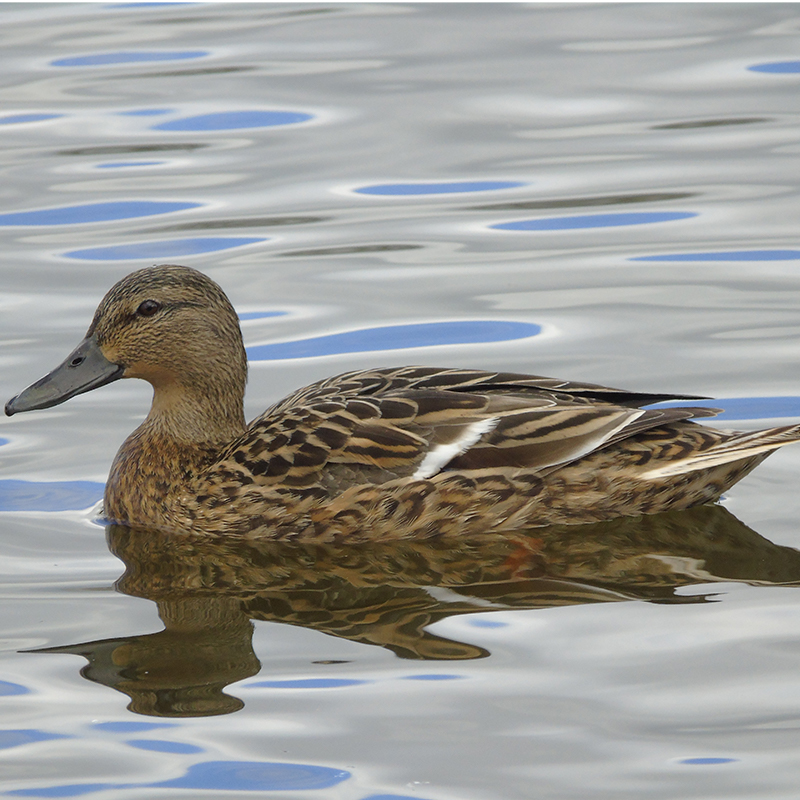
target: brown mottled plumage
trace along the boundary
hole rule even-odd
[[[48,407],[120,377],[140,377],[154,385],[153,407],[144,423],[127,439],[114,460],[105,493],[105,516],[116,522],[215,535],[327,541],[355,541],[511,532],[532,526],[577,524],[683,508],[715,500],[776,448],[800,438],[800,425],[749,433],[722,432],[687,421],[715,413],[704,408],[644,409],[640,406],[677,396],[644,394],[532,376],[470,370],[411,367],[359,371],[318,382],[284,399],[246,427],[242,412],[247,363],[236,313],[222,290],[205,275],[185,267],[166,265],[137,271],[116,284],[101,302],[85,339],[62,365],[7,404],[6,413]]]

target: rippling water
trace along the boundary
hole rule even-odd
[[[797,235],[800,78],[800,16],[796,5],[270,5],[123,3],[104,5],[3,5],[0,116],[3,383],[8,397],[49,370],[79,341],[101,296],[121,275],[152,262],[187,263],[222,284],[239,311],[252,368],[246,409],[251,417],[295,387],[350,368],[413,363],[525,371],[648,391],[715,395],[722,425],[748,428],[800,415],[800,242]],[[1,790],[27,797],[291,796],[385,800],[465,798],[796,797],[800,739],[799,448],[778,453],[730,493],[722,508],[592,529],[451,550],[433,544],[351,550],[178,547],[155,537],[97,525],[92,513],[116,447],[147,411],[149,388],[124,381],[50,410],[5,420],[0,439],[0,709]]]

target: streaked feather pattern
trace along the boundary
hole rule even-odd
[[[684,396],[634,392],[543,377],[476,370],[405,367],[356,371],[323,380],[293,393],[246,426],[242,413],[247,361],[235,311],[218,285],[202,274],[181,266],[164,265],[132,273],[115,285],[101,302],[85,339],[63,365],[7,403],[6,413],[48,407],[120,377],[144,377],[155,389],[148,419],[123,443],[112,466],[105,494],[105,514],[116,522],[213,535],[334,542],[494,534],[553,524],[578,524],[684,508],[714,500],[776,448],[800,438],[800,425],[749,433],[722,432],[690,421],[716,413],[706,408],[645,408],[652,403]]]
[[[573,524],[684,507],[713,500],[778,446],[800,438],[799,426],[756,434],[727,434],[687,421],[693,418],[713,416],[717,411],[705,408],[640,409],[640,405],[676,396],[647,395],[532,376],[464,370],[406,367],[347,373],[300,390],[266,412],[197,480],[204,485],[244,487],[239,497],[211,496],[193,510],[192,524],[203,529],[224,526],[232,534],[294,539],[357,540],[506,532],[520,528],[560,523]]]

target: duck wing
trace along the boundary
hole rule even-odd
[[[455,392],[508,393],[532,395],[562,395],[578,400],[594,400],[623,406],[638,407],[668,400],[690,400],[709,399],[702,396],[635,392],[592,384],[524,374],[451,368],[407,367],[362,370],[345,373],[316,382],[290,395],[266,412],[267,414],[311,400],[333,395],[358,396],[377,396],[405,389],[424,389],[447,390]]]
[[[244,482],[293,490],[321,487],[330,493],[361,484],[378,484],[399,478],[428,479],[443,471],[493,470],[513,474],[521,470],[536,472],[559,466],[641,432],[680,420],[713,415],[716,411],[703,408],[642,409],[638,406],[673,396],[631,393],[599,386],[515,374],[418,367],[354,372],[319,382],[288,397],[254,421],[246,433],[231,445],[217,464],[229,480],[236,475]]]

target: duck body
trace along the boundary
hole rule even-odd
[[[723,432],[689,421],[716,413],[708,408],[642,408],[648,404],[684,396],[639,393],[534,376],[472,370],[405,367],[350,372],[315,383],[287,397],[246,426],[242,412],[247,362],[236,315],[224,292],[205,275],[185,267],[166,265],[133,272],[113,287],[100,304],[86,338],[62,365],[6,404],[6,414],[50,406],[121,377],[143,377],[154,386],[153,404],[147,419],[124,442],[113,463],[105,492],[104,513],[111,522],[207,535],[338,542],[502,533],[551,524],[579,524],[685,508],[714,500],[776,449],[800,438],[800,426],[786,426],[753,433]]]

